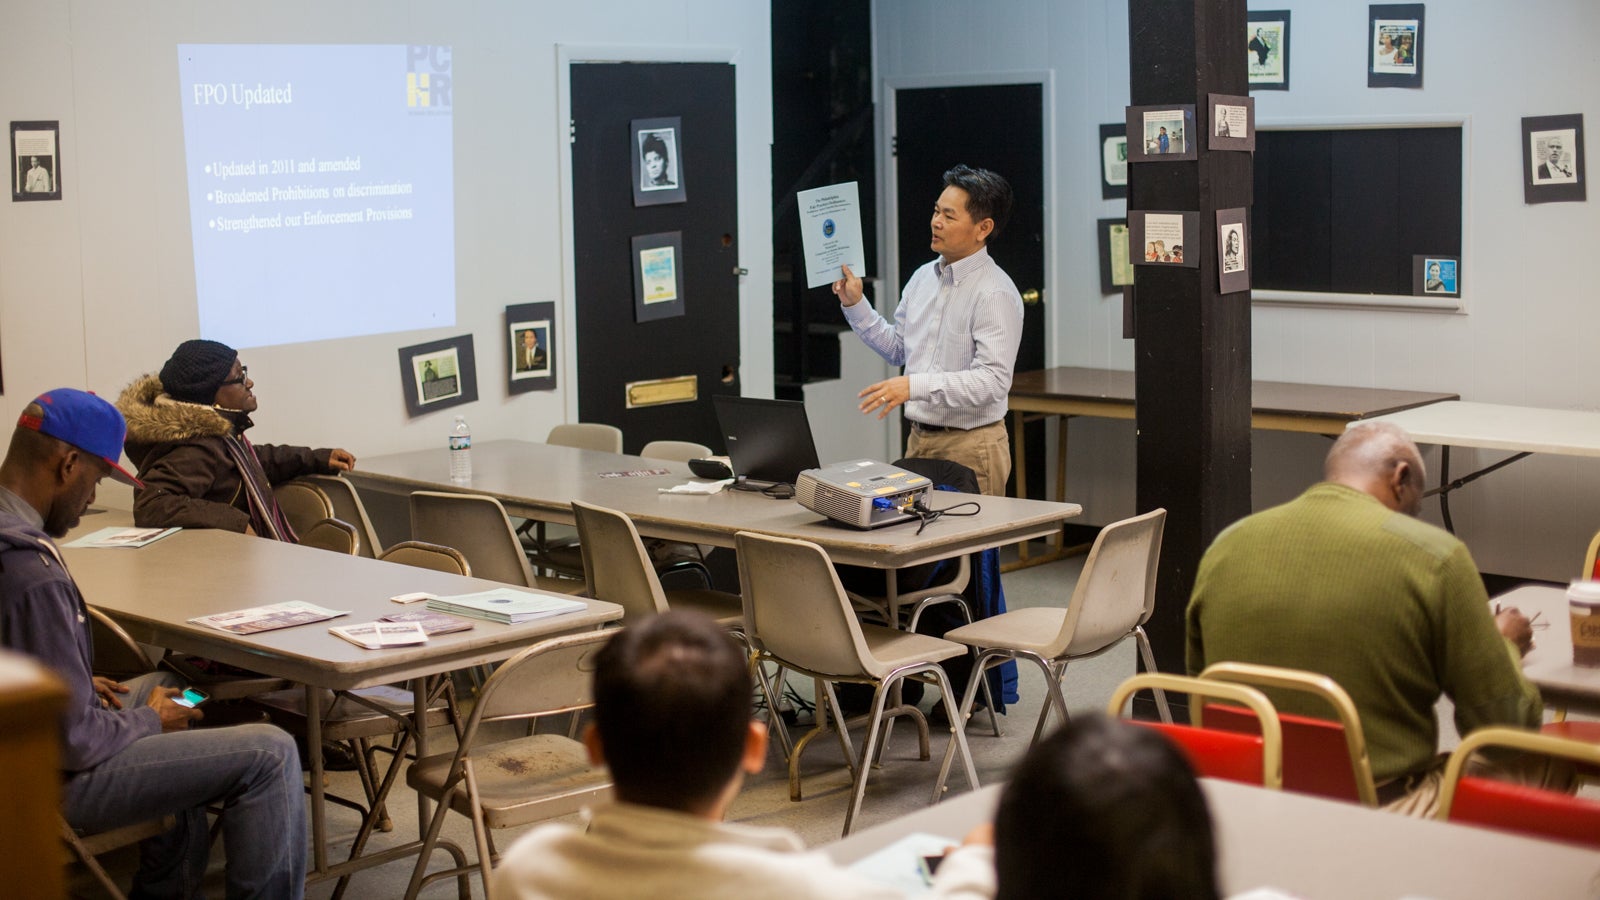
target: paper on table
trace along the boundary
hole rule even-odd
[[[188,623],[201,625],[236,634],[250,634],[322,621],[345,615],[350,612],[328,609],[301,601],[288,601],[283,603],[188,619]]]
[[[329,628],[331,633],[366,649],[380,649],[384,647],[413,645],[427,642],[428,635],[418,622],[395,623],[378,621]]]
[[[842,277],[841,265],[849,265],[855,275],[863,277],[865,268],[864,245],[862,239],[857,182],[848,182],[798,192],[796,197],[801,229],[808,288],[830,285]]]
[[[907,835],[875,852],[864,857],[849,865],[851,870],[875,881],[890,885],[909,895],[927,894],[931,888],[920,868],[920,857],[942,855],[950,848],[959,844],[961,840],[919,832]]]
[[[733,483],[733,478],[714,481],[701,481],[693,480],[667,488],[658,488],[659,493],[702,495],[709,495],[721,492],[724,488]]]
[[[144,547],[180,530],[178,527],[160,528],[126,528],[113,526],[95,531],[66,544],[69,547]]]

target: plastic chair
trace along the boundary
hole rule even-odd
[[[321,489],[333,508],[332,516],[354,526],[360,538],[358,555],[368,558],[377,558],[382,550],[382,545],[377,536],[375,528],[353,484],[340,476],[324,475],[312,475],[301,479]]]
[[[307,481],[297,479],[277,485],[273,491],[276,503],[297,535],[302,535],[320,521],[335,516],[332,502],[320,487]]]
[[[909,677],[939,687],[949,720],[958,723],[953,694],[939,662],[965,654],[963,645],[933,637],[860,622],[826,554],[817,544],[739,531],[736,540],[746,634],[755,651],[753,662],[769,661],[817,680],[836,724],[832,727],[853,770],[854,784],[842,834],[847,836],[861,807],[875,749],[885,716],[908,715],[918,724],[921,758],[928,758],[927,722],[914,706],[885,711],[885,701],[899,681]],[[874,693],[862,748],[858,756],[853,750],[833,686],[837,682],[872,684]],[[953,754],[959,751],[969,785],[976,790],[978,781],[962,727],[953,727],[932,797],[935,802],[941,797]],[[824,715],[819,714],[817,727],[799,741],[789,759],[791,799],[799,799],[799,760],[807,742],[829,729]],[[768,690],[767,702],[771,709],[774,701]]]
[[[116,900],[126,900],[126,895],[112,879],[97,859],[99,855],[132,845],[176,827],[176,816],[169,815],[100,832],[80,834],[58,813],[58,830],[63,841],[78,861],[86,867],[107,893]],[[25,886],[16,886],[19,890],[25,890]]]
[[[1198,775],[1225,779],[1277,789],[1282,785],[1282,735],[1276,710],[1263,693],[1249,686],[1214,680],[1158,673],[1145,673],[1131,677],[1116,688],[1106,710],[1108,715],[1122,717],[1125,703],[1141,689],[1178,691],[1200,698],[1226,700],[1248,708],[1257,718],[1261,732],[1253,734],[1160,722],[1134,722],[1160,731],[1181,748]]]
[[[624,441],[622,430],[609,424],[580,422],[555,425],[548,433],[545,443],[556,446],[570,447],[619,454],[623,452]]]
[[[1564,760],[1591,768],[1600,765],[1600,746],[1514,728],[1492,727],[1473,732],[1450,754],[1441,785],[1437,817],[1441,820],[1466,823],[1543,838],[1600,848],[1600,803],[1562,792],[1466,775],[1466,764],[1475,753],[1488,748],[1507,748]]]
[[[704,458],[713,455],[710,447],[695,442],[671,440],[656,440],[646,443],[639,453],[640,457],[680,462],[686,462],[691,459]]]
[[[144,646],[135,641],[121,626],[101,610],[92,606],[87,606],[95,674],[122,680],[146,674],[155,670],[158,665]]]
[[[1231,682],[1280,691],[1304,693],[1319,698],[1333,711],[1336,721],[1278,712],[1283,741],[1283,788],[1290,791],[1358,802],[1374,808],[1379,805],[1364,734],[1354,702],[1342,688],[1328,676],[1300,670],[1233,662],[1220,662],[1207,667],[1199,676],[1203,679]],[[1253,713],[1237,707],[1207,704],[1201,708],[1205,727],[1259,735],[1259,721]]]
[[[1097,656],[1132,635],[1148,672],[1156,672],[1155,661],[1143,626],[1154,610],[1156,572],[1166,511],[1158,509],[1105,526],[1094,541],[1072,595],[1065,607],[1035,607],[1012,610],[947,632],[946,638],[972,647],[979,652],[961,703],[962,722],[970,712],[985,671],[1008,660],[1029,660],[1043,669],[1048,696],[1041,710],[1032,740],[1038,741],[1053,707],[1065,722],[1069,715],[1061,685],[1069,661]],[[1172,721],[1164,693],[1155,691],[1162,722]]]
[[[444,822],[451,809],[471,819],[478,855],[477,865],[487,892],[492,863],[498,859],[489,832],[573,812],[610,796],[610,773],[590,765],[584,745],[567,735],[535,734],[490,743],[483,736],[487,723],[510,720],[528,720],[532,726],[540,718],[592,708],[593,655],[617,632],[617,628],[553,638],[527,648],[500,666],[484,686],[456,750],[419,759],[409,769],[406,782],[421,795],[437,802],[405,897],[411,900],[428,881],[472,872],[471,865],[423,876]]]
[[[1600,531],[1597,531],[1588,546],[1580,578],[1587,579],[1595,579],[1600,578],[1600,573],[1596,573],[1597,556],[1600,556]]]
[[[301,545],[354,556],[359,555],[360,539],[355,527],[349,523],[336,518],[329,517],[319,520],[308,529],[299,533],[299,541]]]
[[[377,558],[383,561],[465,576],[473,574],[465,556],[452,547],[419,541],[405,541],[394,545],[382,552]]]
[[[413,539],[420,541],[454,547],[467,559],[475,577],[560,593],[573,594],[583,592],[584,581],[534,575],[503,506],[494,498],[482,495],[419,491],[410,494],[410,514]]]
[[[743,617],[740,597],[726,592],[704,589],[664,590],[633,522],[623,513],[574,500],[572,507],[583,552],[584,571],[591,598],[616,603],[624,608],[623,625],[630,625],[669,609],[690,609],[705,613],[724,625],[742,631]]]
[[[713,587],[713,580],[704,560],[713,547],[684,542],[650,539],[645,542],[645,548],[658,575],[665,576],[680,572],[692,571],[701,577],[708,589]],[[712,450],[705,445],[688,441],[659,440],[646,443],[638,455],[644,458],[681,462],[711,456]]]

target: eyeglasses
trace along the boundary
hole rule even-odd
[[[242,384],[248,379],[248,366],[241,365],[240,369],[240,373],[238,377],[225,380],[220,383],[223,386]]]

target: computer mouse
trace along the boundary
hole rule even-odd
[[[734,477],[730,466],[725,460],[714,458],[696,458],[688,460],[688,464],[693,474],[697,477],[714,480],[721,480]]]

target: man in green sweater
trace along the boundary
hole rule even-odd
[[[1520,657],[1532,644],[1530,621],[1514,608],[1492,613],[1485,589],[1466,546],[1449,533],[1417,519],[1426,482],[1420,452],[1405,431],[1383,422],[1352,426],[1333,446],[1325,462],[1325,479],[1291,502],[1242,519],[1219,535],[1202,560],[1187,613],[1187,667],[1191,675],[1218,661],[1236,661],[1308,670],[1330,676],[1350,694],[1358,710],[1384,807],[1415,815],[1432,815],[1442,769],[1434,707],[1442,693],[1452,699],[1460,734],[1491,725],[1538,727],[1543,712],[1538,692],[1521,674]],[[1291,693],[1266,691],[1282,712],[1326,717],[1318,702]]]

